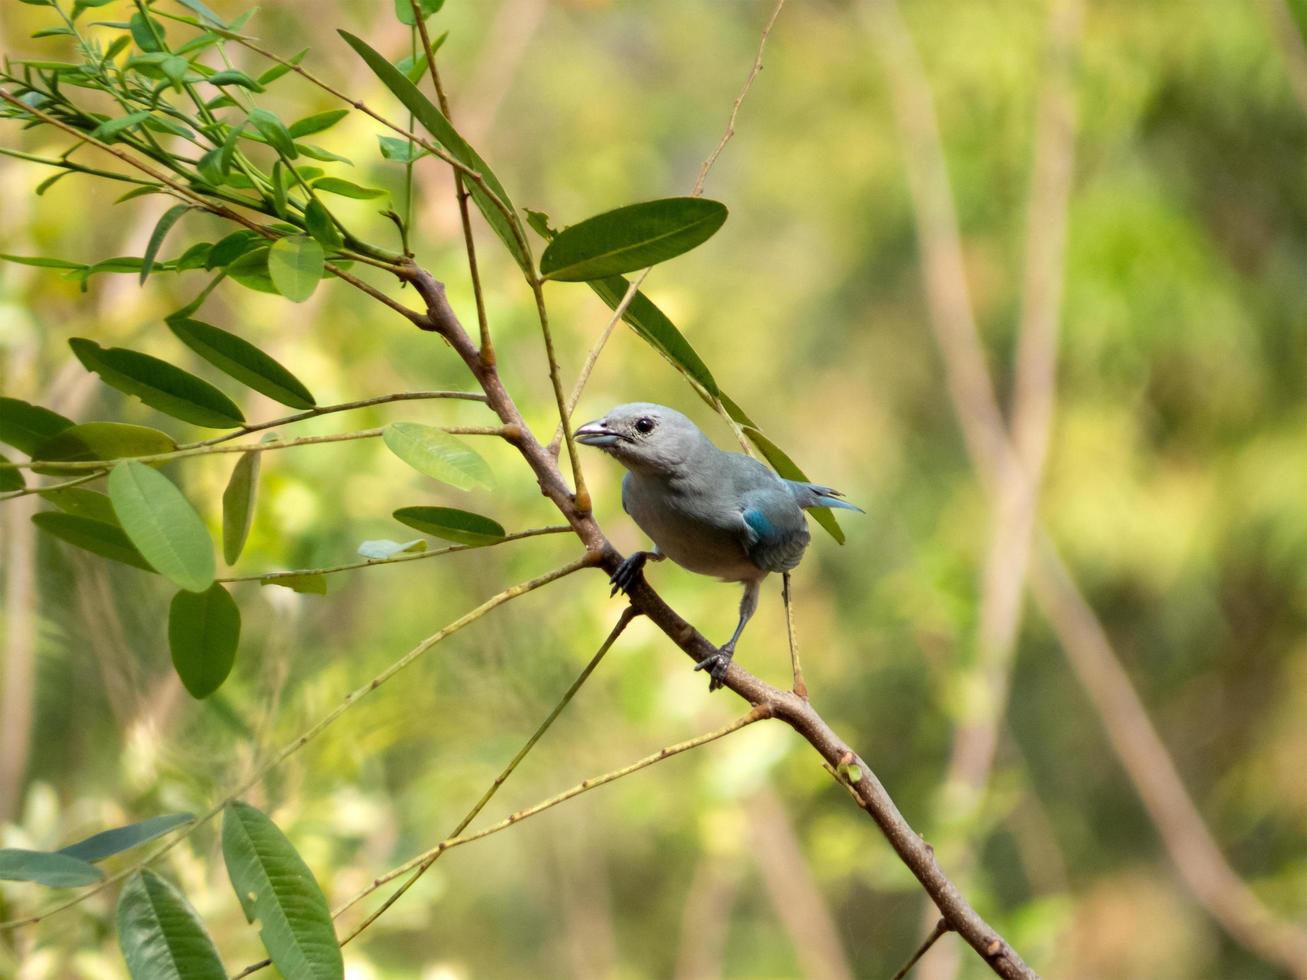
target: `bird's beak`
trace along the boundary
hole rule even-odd
[[[608,430],[605,420],[601,419],[584,424],[574,434],[577,441],[585,445],[601,448],[607,448],[612,446],[620,440],[620,436]]]

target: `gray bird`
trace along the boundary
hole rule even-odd
[[[697,663],[696,670],[706,669],[711,677],[710,691],[720,688],[742,631],[756,609],[761,582],[770,572],[787,573],[798,565],[811,538],[803,510],[817,507],[862,510],[840,499],[841,493],[828,487],[784,479],[750,456],[720,450],[682,413],[653,403],[632,403],[616,407],[603,418],[581,426],[574,434],[578,442],[606,451],[628,470],[622,485],[622,507],[654,542],[654,549],[631,554],[612,575],[613,591],[628,592],[641,575],[646,561],[669,558],[688,570],[745,585],[735,632],[718,652]]]

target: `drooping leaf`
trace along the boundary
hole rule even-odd
[[[59,853],[6,848],[0,850],[0,880],[29,881],[52,887],[78,887],[97,883],[103,879],[103,872],[87,862]]]
[[[543,278],[561,281],[591,281],[642,269],[678,256],[707,240],[723,225],[728,213],[724,204],[702,198],[684,197],[657,200],[626,206],[593,217],[560,231],[544,250],[539,264]]]
[[[501,211],[492,198],[476,181],[469,179],[465,183],[473,201],[524,272],[531,273],[531,261],[519,234],[510,197],[502,184],[482,157],[463,139],[440,111],[405,74],[359,38],[345,31],[340,31],[341,36],[352,47],[404,106],[409,109],[432,137],[453,158],[480,175],[486,186],[503,205],[508,214]]]
[[[241,455],[234,469],[223,494],[223,550],[225,562],[230,566],[238,560],[247,539],[254,515],[261,456],[259,452],[248,452]]]
[[[349,114],[349,109],[335,109],[308,116],[293,123],[287,128],[290,136],[297,139],[323,131],[333,126]]]
[[[308,389],[288,370],[253,344],[234,334],[198,320],[172,316],[167,319],[168,327],[181,341],[214,366],[251,388],[287,406],[300,409],[312,409],[316,402]]]
[[[287,588],[297,593],[323,595],[327,594],[327,583],[326,576],[320,573],[288,574],[275,573],[261,577],[259,581],[261,585],[272,585]]]
[[[304,212],[304,218],[307,231],[325,250],[334,250],[341,247],[343,240],[332,219],[329,210],[315,197],[306,204]]]
[[[152,232],[143,256],[140,272],[140,283],[144,283],[148,277],[158,252],[168,232],[181,216],[191,209],[191,205],[179,204],[167,210],[161,217]]]
[[[181,893],[156,874],[146,869],[131,876],[120,894],[117,909],[117,925],[118,939],[132,980],[225,980],[227,974],[212,940],[198,915]]]
[[[65,542],[102,557],[150,572],[156,571],[140,553],[119,526],[71,513],[44,512],[33,515],[32,521],[38,528]]]
[[[0,397],[0,441],[31,455],[36,448],[61,431],[72,426],[73,422],[60,414],[16,398]]]
[[[365,187],[338,177],[327,176],[319,178],[312,183],[314,190],[331,193],[353,199],[366,200],[385,196],[387,192],[378,188]]]
[[[104,348],[89,339],[74,338],[68,341],[75,354],[87,369],[98,374],[104,382],[171,416],[197,425],[216,428],[234,428],[245,421],[240,409],[221,391],[200,378],[155,357],[123,348]]]
[[[256,108],[249,113],[248,119],[265,141],[284,156],[290,159],[296,158],[298,154],[292,138],[284,124],[276,115],[266,109]]]
[[[22,470],[4,465],[11,462],[7,456],[0,454],[0,491],[9,492],[23,489],[27,484]]]
[[[311,296],[321,280],[324,268],[325,256],[323,248],[314,238],[298,235],[280,239],[271,246],[267,261],[268,271],[273,283],[281,294],[294,302],[303,302]]]
[[[36,447],[31,454],[34,460],[65,462],[103,460],[147,456],[170,452],[176,449],[176,444],[170,436],[157,429],[125,423],[109,422],[92,422],[68,427]],[[75,468],[48,465],[35,468],[38,473],[57,475],[75,475],[85,471]]]
[[[370,560],[380,560],[392,557],[397,554],[406,553],[424,552],[428,546],[424,539],[417,539],[406,542],[398,542],[388,539],[364,540],[357,548],[357,553],[361,556]]]
[[[306,864],[280,829],[265,814],[246,804],[235,801],[224,808],[222,832],[223,853],[230,879],[248,921],[259,923],[260,937],[275,966],[290,980],[340,980],[344,974],[343,962],[325,897]]]
[[[383,432],[383,442],[397,456],[417,471],[463,490],[478,488],[493,489],[493,477],[487,464],[470,446],[435,427],[409,422],[395,422],[386,426]]]
[[[142,555],[156,570],[181,588],[193,592],[203,592],[214,583],[214,560],[212,543],[203,522],[177,487],[164,475],[138,462],[128,460],[115,465],[108,478],[108,492],[123,530]]]
[[[239,643],[241,620],[239,608],[221,583],[215,582],[203,593],[179,591],[170,604],[168,635],[173,665],[188,692],[196,699],[203,699],[217,690],[230,674]]]
[[[113,510],[111,502],[106,494],[81,487],[64,487],[41,491],[40,496],[54,505],[65,513],[84,517],[114,526],[118,524],[117,517]]]
[[[62,848],[57,852],[91,863],[98,862],[113,855],[138,846],[156,838],[175,828],[193,820],[193,813],[177,813],[161,815],[131,824],[101,832]]]
[[[403,24],[413,27],[416,23],[413,11],[413,0],[394,0],[394,8],[397,19]],[[442,8],[445,0],[416,0],[424,21]]]
[[[392,516],[399,522],[419,531],[447,540],[462,544],[477,546],[496,543],[506,536],[504,528],[497,522],[489,518],[460,509],[432,506],[414,506],[397,509]]]
[[[218,167],[221,174],[225,177],[231,170],[233,158],[237,148],[239,139],[244,130],[247,121],[243,120],[236,126],[232,127],[219,150]],[[253,231],[247,234],[254,235]]]

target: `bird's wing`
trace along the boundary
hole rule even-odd
[[[798,565],[810,540],[806,519],[792,496],[784,486],[779,483],[773,487],[752,491],[742,496],[742,522],[743,544],[747,555],[759,568],[771,572],[787,572]]]

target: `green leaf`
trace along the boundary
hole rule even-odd
[[[17,264],[45,268],[72,270],[82,270],[88,267],[85,263],[80,263],[56,258],[20,256],[9,254],[0,254],[0,259]]]
[[[335,250],[341,247],[343,240],[332,219],[329,210],[318,200],[314,198],[307,203],[304,212],[304,218],[307,231],[326,250]]]
[[[264,87],[243,72],[232,69],[226,69],[204,78],[207,83],[218,86],[234,85],[245,88],[257,93],[265,91]]]
[[[288,132],[291,137],[297,139],[323,131],[333,126],[348,115],[349,109],[337,109],[314,114],[292,123],[288,128]]]
[[[249,112],[248,119],[265,141],[282,155],[290,159],[296,158],[298,154],[290,134],[279,118],[267,109],[257,108]]]
[[[70,175],[73,171],[59,171],[47,178],[37,185],[35,192],[35,196],[41,196],[63,178]]]
[[[559,281],[590,281],[645,268],[683,254],[710,238],[725,222],[728,212],[724,204],[700,198],[685,197],[657,200],[626,206],[589,218],[558,233],[542,253],[540,265],[543,278]]]
[[[326,150],[320,147],[300,141],[295,144],[301,155],[315,160],[337,162],[352,166],[352,161],[348,158]]]
[[[86,862],[60,853],[56,853],[7,848],[0,850],[0,880],[29,881],[52,887],[76,887],[98,883],[104,878],[103,872]]]
[[[254,290],[278,295],[278,291],[272,280],[268,268],[269,247],[259,247],[246,252],[227,265],[227,273],[231,278],[242,285]]]
[[[252,524],[256,501],[261,455],[257,452],[247,452],[242,455],[234,468],[223,494],[223,550],[225,562],[229,565],[235,564],[242,552]]]
[[[381,560],[389,558],[401,553],[409,553],[424,552],[428,546],[424,539],[417,539],[402,543],[387,539],[363,541],[356,550],[359,555],[370,560]]]
[[[165,35],[164,27],[156,20],[145,16],[138,12],[132,15],[129,22],[130,32],[136,44],[143,52],[162,52],[161,42]]]
[[[139,276],[140,283],[144,284],[152,268],[157,254],[168,232],[181,216],[192,209],[190,205],[178,204],[165,212],[158,221],[149,239],[143,258]]]
[[[269,274],[273,283],[281,294],[294,302],[302,302],[311,297],[323,275],[325,258],[323,247],[313,238],[306,236],[290,236],[276,241],[270,248],[267,262]]]
[[[195,818],[189,813],[178,813],[161,815],[128,825],[101,832],[62,848],[57,852],[88,862],[95,863],[113,855],[138,846],[156,838],[179,826],[190,822]]]
[[[214,326],[194,319],[169,317],[167,323],[170,330],[185,344],[210,363],[243,384],[287,406],[300,409],[311,409],[316,405],[313,395],[293,374],[259,348],[240,337]]]
[[[244,130],[247,120],[242,120],[240,124],[231,128],[220,149],[218,160],[218,167],[224,177],[231,171],[233,157],[237,147],[239,139]],[[254,236],[253,232],[247,233]]]
[[[298,593],[323,595],[327,594],[327,583],[326,576],[320,573],[292,574],[291,575],[274,573],[263,577],[259,580],[261,585],[272,585],[284,587]]]
[[[406,163],[413,162],[428,154],[428,151],[407,139],[395,137],[378,136],[382,156],[386,159]]]
[[[90,134],[91,138],[106,142],[113,142],[113,138],[119,133],[138,125],[151,117],[149,111],[137,111],[124,116],[107,120],[96,127]]]
[[[33,515],[32,521],[41,530],[74,546],[102,557],[154,573],[153,567],[145,560],[120,527],[82,516],[65,513],[44,512]]]
[[[410,110],[422,125],[453,158],[481,176],[487,186],[504,206],[508,214],[503,213],[478,182],[468,179],[465,184],[473,200],[524,272],[531,274],[531,262],[526,249],[521,241],[511,200],[506,190],[485,161],[457,132],[435,105],[397,68],[359,38],[345,31],[338,31],[344,40],[352,47],[404,106]]]
[[[309,48],[304,48],[288,59],[285,64],[277,64],[258,76],[258,82],[265,86],[293,70],[293,66],[298,65],[308,53]]]
[[[166,414],[197,425],[215,428],[234,428],[244,423],[244,417],[239,408],[220,390],[192,374],[152,356],[122,348],[104,348],[89,339],[73,338],[69,342],[75,354],[87,369],[98,374],[105,383],[127,394],[136,396],[144,403]]]
[[[116,422],[93,422],[72,426],[59,432],[35,448],[31,454],[33,459],[56,462],[111,460],[128,457],[149,456],[173,451],[178,447],[171,437],[159,430],[148,427]],[[58,475],[75,475],[85,471],[52,465],[37,468],[37,472]]]
[[[230,879],[248,921],[259,923],[260,936],[275,966],[290,980],[338,980],[344,976],[343,962],[326,900],[315,878],[287,838],[266,815],[246,804],[234,801],[224,808],[222,832],[223,853]]]
[[[414,506],[397,509],[392,516],[399,522],[419,531],[453,542],[475,546],[492,544],[502,540],[506,535],[504,528],[492,519],[474,513],[452,508],[429,506]]]
[[[80,487],[64,487],[41,491],[40,496],[66,513],[85,517],[115,526],[119,523],[113,510],[111,502],[106,494]]]
[[[177,487],[164,475],[139,462],[125,461],[116,465],[108,477],[108,491],[121,526],[131,541],[154,569],[183,589],[193,592],[203,592],[214,583],[214,560],[212,543],[203,522]]]
[[[411,422],[395,422],[386,426],[383,432],[383,441],[393,453],[417,471],[463,490],[470,490],[477,487],[493,489],[493,477],[487,464],[470,446],[434,427]]]
[[[386,196],[387,192],[381,189],[362,186],[341,178],[328,176],[315,180],[312,185],[314,190],[331,193],[353,199],[366,200]]]
[[[0,491],[9,492],[23,489],[27,484],[22,470],[1,465],[12,462],[7,456],[0,454]]]
[[[131,876],[120,894],[117,907],[117,926],[118,938],[132,980],[225,980],[227,974],[212,940],[198,915],[181,893],[156,874],[146,869]]]
[[[212,246],[205,264],[206,269],[224,268],[245,254],[260,247],[263,240],[260,236],[250,230],[241,230],[225,236]]]
[[[409,26],[416,26],[416,20],[414,16],[412,0],[394,0],[394,8],[397,19],[402,23]],[[417,0],[417,4],[424,21],[437,12],[443,7],[444,0]]]
[[[642,338],[711,397],[718,394],[718,386],[711,372],[694,349],[665,314],[641,292],[637,292],[622,318]],[[588,282],[589,286],[612,310],[616,310],[629,287],[629,281],[620,275]]]
[[[73,422],[60,414],[16,398],[0,397],[0,442],[6,443],[23,452],[31,455],[36,448],[58,433],[72,426]]]
[[[168,635],[173,665],[188,692],[196,699],[206,698],[217,690],[231,673],[239,643],[241,620],[239,608],[221,583],[214,582],[206,591],[199,593],[182,590],[175,595],[170,605]]]
[[[181,4],[194,12],[203,19],[216,26],[222,28],[229,27],[212,10],[199,0],[178,0]]]

